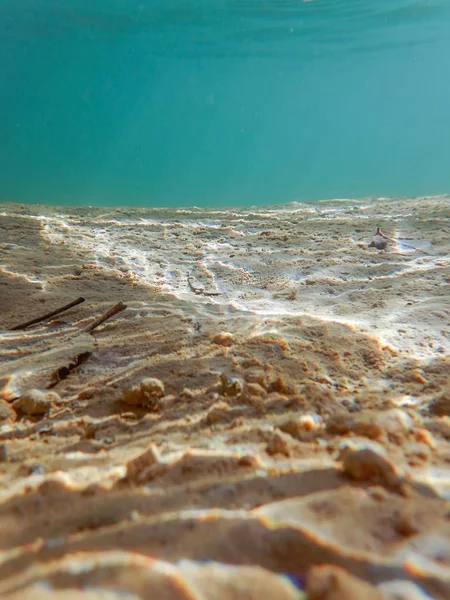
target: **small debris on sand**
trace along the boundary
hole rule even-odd
[[[146,377],[138,383],[123,391],[123,399],[126,404],[134,406],[140,406],[148,408],[155,407],[158,405],[158,401],[164,396],[164,383],[156,378],[150,377]]]
[[[37,389],[32,389],[23,393],[20,398],[13,403],[13,407],[16,411],[20,411],[27,415],[42,415],[48,412],[56,402],[60,401],[60,396],[55,392],[44,391]]]

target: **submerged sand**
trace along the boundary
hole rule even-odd
[[[173,598],[194,599],[300,598],[307,587],[307,598],[449,598],[450,589],[450,197],[410,199],[368,199],[229,211],[63,208],[0,203],[0,597],[5,598]],[[54,318],[21,330],[12,328],[80,297],[86,301]],[[91,332],[85,331],[97,317],[122,300],[127,308]]]

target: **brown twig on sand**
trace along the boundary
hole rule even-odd
[[[197,287],[192,283],[192,279],[189,275],[187,279],[190,289],[196,294],[208,296],[216,296],[221,295],[221,292],[213,290],[209,291],[206,290],[202,287]]]
[[[60,308],[50,312],[40,317],[31,320],[19,325],[14,326],[10,330],[12,331],[24,329],[30,326],[47,320],[63,312],[68,310],[73,307],[85,301],[84,297],[80,297],[75,300],[67,304]]]
[[[405,247],[410,248],[416,251],[421,252],[428,255],[429,254],[425,251],[421,249],[408,244],[404,243],[400,240],[394,239],[396,238],[391,238],[382,233],[380,227],[377,227],[376,235],[377,235],[385,239],[394,243],[399,244]]]
[[[115,305],[105,313],[99,317],[90,325],[84,330],[89,333],[90,333],[104,322],[119,313],[126,309],[128,307],[121,301]]]

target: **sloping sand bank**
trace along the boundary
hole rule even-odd
[[[296,598],[325,599],[396,598],[450,598],[450,197],[395,200],[339,201],[237,211],[54,208],[8,204],[0,205],[0,597],[6,598],[128,598],[207,599]],[[23,329],[20,325],[83,296],[85,301],[54,317]],[[120,301],[126,308],[89,332],[95,319]]]

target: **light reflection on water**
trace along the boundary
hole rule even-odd
[[[64,39],[71,35],[92,40],[115,36],[130,40],[146,35],[155,55],[165,55],[218,57],[290,54],[298,60],[299,55],[323,58],[340,50],[375,51],[384,48],[390,49],[409,43],[419,44],[434,41],[445,35],[445,19],[449,19],[449,7],[445,2],[438,0],[418,2],[414,0],[380,0],[376,3],[365,0],[242,1],[211,0],[151,2],[109,1],[92,5],[82,0],[69,3],[54,0],[39,4],[23,2],[19,5],[11,0],[5,0],[0,13],[3,36],[26,38],[31,35]]]

